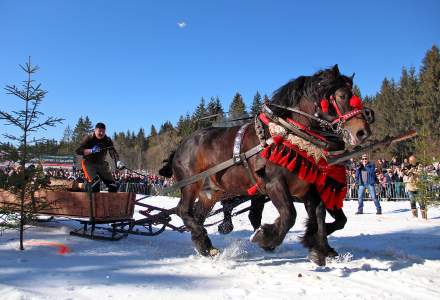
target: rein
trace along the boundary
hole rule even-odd
[[[298,127],[298,126],[275,115],[273,111],[272,111],[265,103],[262,108],[262,113],[258,116],[263,123],[267,124],[271,121],[279,125],[288,130],[294,134],[302,138],[323,149],[328,148],[329,144],[325,138],[314,135],[308,130],[304,130],[305,128]]]
[[[327,148],[329,143],[328,138],[343,138],[349,136],[349,132],[343,128],[343,124],[350,119],[360,114],[364,115],[366,121],[370,124],[374,122],[374,117],[372,117],[371,110],[363,107],[361,99],[354,94],[349,101],[350,106],[354,109],[343,114],[333,96],[330,96],[330,100],[324,99],[320,100],[321,111],[327,113],[329,112],[329,102],[333,106],[338,116],[332,122],[319,117],[317,112],[313,115],[295,108],[285,106],[273,103],[265,103],[262,108],[262,112],[271,120],[310,142],[322,148]],[[323,130],[311,130],[302,124],[289,118],[285,120],[275,115],[268,106],[271,106],[295,113],[317,122],[322,129]],[[298,134],[299,131],[304,134]],[[322,142],[326,144],[324,146]]]

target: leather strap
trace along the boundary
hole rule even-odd
[[[215,174],[234,165],[235,165],[234,159],[232,158],[228,160],[214,166],[202,172],[192,176],[185,178],[171,186],[164,189],[160,191],[160,194],[163,195],[167,194],[173,191],[188,185],[198,182],[204,178]],[[245,159],[248,159],[262,151],[265,147],[258,145],[243,153]],[[274,140],[270,138],[265,142],[269,145],[273,144]]]
[[[239,164],[242,162],[240,154],[241,152],[241,146],[247,127],[252,123],[247,123],[243,125],[242,125],[238,131],[234,140],[233,152],[233,156],[235,164]]]
[[[279,125],[287,129],[293,133],[293,134],[298,136],[306,140],[319,147],[324,149],[328,148],[329,144],[326,142],[319,140],[316,138],[302,131],[292,124],[281,118],[275,115],[274,114],[267,106],[263,106],[263,112],[270,120]]]

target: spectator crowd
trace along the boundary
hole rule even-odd
[[[152,190],[159,190],[173,184],[173,180],[162,176],[157,175],[152,172],[143,170],[135,171],[131,171],[126,169],[121,171],[119,170],[115,171],[112,175],[119,187],[119,191],[128,191],[149,192]],[[85,176],[83,171],[74,167],[71,169],[59,168],[53,167],[55,168],[44,168],[44,175],[48,178],[77,181],[77,182],[82,183],[86,181]],[[2,168],[0,168],[0,188],[3,186],[2,183],[6,183],[12,175],[18,172],[19,166],[10,165]]]
[[[352,159],[348,164],[346,171],[348,186],[347,199],[357,199],[358,203],[358,209],[356,214],[363,214],[364,203],[365,195],[367,191],[376,208],[376,214],[382,214],[380,199],[393,200],[398,200],[409,199],[413,217],[418,217],[418,212],[420,211],[422,218],[427,219],[426,201],[434,198],[438,199],[440,188],[438,183],[440,178],[440,171],[439,162],[433,159],[433,163],[425,166],[417,162],[417,158],[413,155],[399,163],[395,157],[389,162],[384,159],[378,159],[376,163],[369,161],[367,154],[363,154],[359,164]],[[422,177],[427,179],[427,193],[419,194],[420,180]],[[417,208],[417,201],[420,206]]]
[[[408,171],[412,168],[422,168],[430,175],[440,177],[440,163],[434,159],[432,164],[425,166],[423,166],[415,161],[411,164],[408,157],[399,162],[395,156],[389,161],[383,159],[379,159],[370,162],[374,165],[374,184],[376,193],[379,198],[383,200],[389,200],[408,199],[408,185],[410,178]],[[352,199],[358,199],[358,184],[356,181],[356,170],[361,166],[361,160],[357,161],[358,160],[351,159],[346,166],[348,188],[347,198]]]

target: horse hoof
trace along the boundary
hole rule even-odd
[[[216,248],[212,248],[208,250],[208,256],[213,257],[214,257],[220,254],[220,250]]]
[[[263,250],[267,252],[274,252],[276,248],[274,247],[262,247]]]
[[[264,232],[262,228],[260,227],[251,235],[250,240],[251,242],[256,243],[260,243],[263,239]]]
[[[228,234],[233,231],[234,226],[233,226],[232,222],[226,221],[225,221],[218,225],[218,232],[221,234]]]
[[[325,266],[326,264],[326,258],[325,256],[320,254],[318,251],[314,250],[310,250],[309,255],[309,260],[319,266]]]

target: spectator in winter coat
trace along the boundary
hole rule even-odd
[[[376,195],[374,184],[376,183],[375,166],[374,164],[369,162],[367,154],[362,155],[361,165],[357,168],[356,173],[356,182],[358,186],[358,210],[356,214],[363,214],[363,212],[365,189],[368,189],[370,195],[373,200],[376,207],[376,214],[381,214],[382,212],[381,206],[379,201]]]
[[[409,164],[408,168],[403,169],[404,174],[403,181],[405,183],[405,187],[408,193],[410,201],[410,205],[413,217],[418,218],[418,213],[416,203],[418,189],[417,185],[421,171],[421,165],[417,165],[416,157],[413,154],[409,159]],[[424,203],[419,200],[419,205],[422,217],[422,218],[427,219],[426,209]]]

